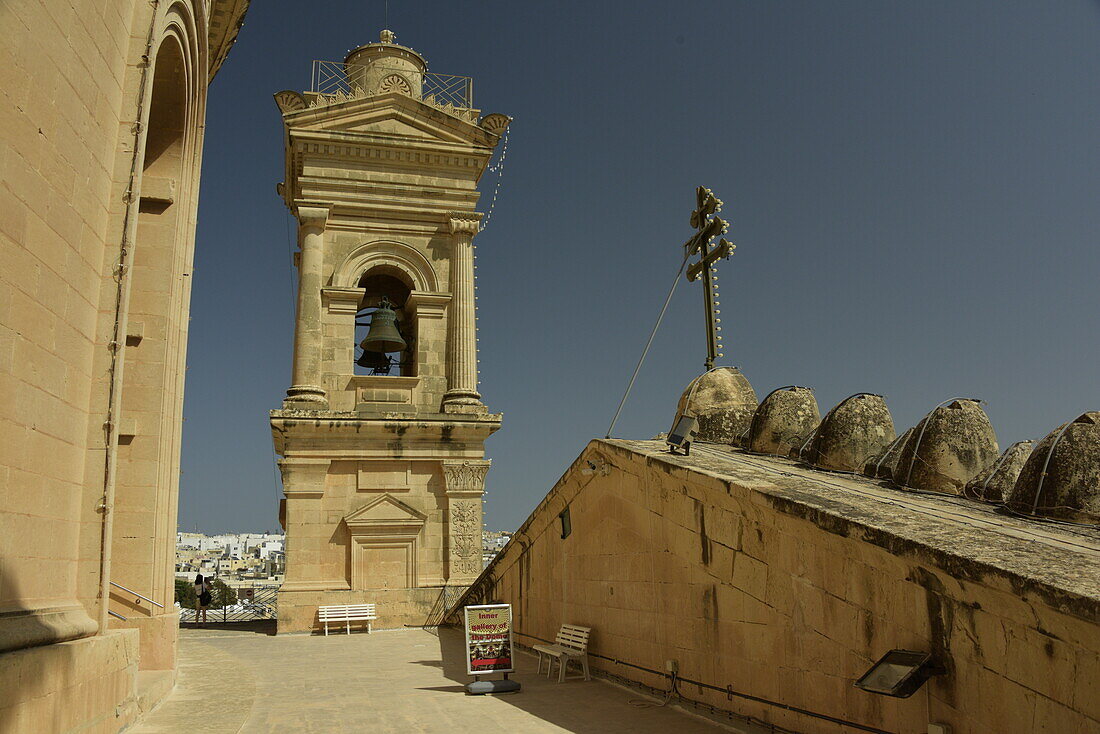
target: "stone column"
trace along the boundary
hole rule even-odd
[[[320,567],[321,540],[326,534],[321,504],[324,495],[325,481],[330,463],[328,459],[284,459],[279,461],[285,498],[285,556],[286,564],[284,590],[295,590],[296,585],[304,585],[310,588],[316,588],[316,582],[323,577]]]
[[[474,297],[474,276],[472,239],[479,230],[480,213],[454,213],[450,219],[453,246],[451,256],[451,287],[452,298],[449,308],[449,327],[447,357],[448,373],[448,390],[443,399],[443,412],[485,412],[477,387],[476,315]]]
[[[446,495],[448,500],[447,540],[447,585],[468,585],[476,579],[482,570],[482,499],[485,477],[491,462],[487,460],[461,460],[442,462]]]
[[[298,210],[300,254],[298,295],[293,364],[292,384],[287,393],[287,402],[306,403],[306,407],[321,409],[327,408],[326,392],[321,384],[322,330],[322,305],[321,292],[323,283],[324,233],[329,211],[328,207],[300,206]]]

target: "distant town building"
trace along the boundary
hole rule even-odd
[[[175,575],[179,578],[190,578],[197,574],[219,578],[227,582],[249,580],[281,581],[285,570],[285,539],[283,535],[267,534],[223,534],[215,536],[207,536],[197,533],[177,533]]]

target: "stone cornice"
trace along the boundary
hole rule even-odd
[[[270,422],[277,453],[283,456],[289,447],[294,456],[309,457],[317,450],[357,459],[386,458],[383,454],[370,453],[365,447],[365,440],[392,438],[396,429],[400,428],[407,459],[453,454],[457,459],[469,454],[462,444],[474,448],[501,427],[502,414],[476,414],[466,415],[397,413],[377,415],[366,415],[352,411],[309,410],[294,408],[270,411]],[[385,452],[387,444],[382,440],[379,449]]]
[[[492,150],[488,148],[475,148],[468,146],[416,139],[388,139],[354,133],[300,132],[292,131],[290,142],[293,154],[297,158],[310,155],[361,161],[370,161],[372,165],[414,165],[421,168],[450,169],[473,169],[479,174],[489,160]]]
[[[214,78],[236,40],[249,6],[249,0],[214,0],[209,4],[208,49],[209,66],[208,71],[208,83]]]

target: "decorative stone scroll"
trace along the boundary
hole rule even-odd
[[[482,118],[479,124],[480,127],[495,135],[501,135],[511,122],[511,118],[505,115],[498,113],[491,113]]]
[[[285,90],[275,94],[274,96],[276,103],[283,114],[303,110],[307,108],[307,104],[303,96],[298,92],[291,90]]]

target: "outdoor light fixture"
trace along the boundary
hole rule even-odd
[[[907,698],[915,692],[932,676],[946,672],[943,667],[934,663],[930,653],[893,649],[882,657],[871,669],[855,682],[855,686],[869,692],[901,698]]]
[[[683,414],[678,414],[676,418],[672,429],[670,430],[666,440],[669,446],[670,453],[676,454],[678,449],[683,448],[685,456],[690,454],[690,445],[697,432],[698,423],[696,418]]]

